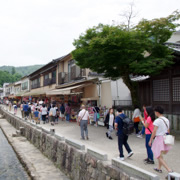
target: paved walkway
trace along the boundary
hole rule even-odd
[[[62,135],[67,138],[70,138],[82,143],[87,147],[98,149],[108,154],[108,161],[110,162],[112,158],[118,157],[119,155],[117,140],[117,136],[115,134],[115,130],[112,136],[113,140],[108,140],[105,134],[107,130],[105,127],[95,127],[91,125],[88,126],[89,134],[89,140],[81,140],[80,137],[80,128],[77,124],[72,122],[70,123],[63,121],[59,121],[58,125],[53,126],[56,132]],[[157,167],[158,163],[156,159],[155,160],[155,165],[146,165],[143,163],[143,159],[147,157],[146,153],[145,142],[145,138],[142,139],[138,138],[134,135],[130,135],[128,141],[130,146],[134,153],[134,155],[130,158],[125,158],[125,161],[131,164],[141,168],[158,175],[163,179],[167,174],[166,170],[164,168],[162,174],[156,173],[152,168]],[[180,174],[180,141],[176,141],[175,144],[169,153],[165,156],[164,157],[169,166],[174,170],[172,171],[179,172]],[[47,127],[45,128],[49,129],[53,127],[49,124],[51,123],[45,124],[40,123],[42,127]],[[125,157],[127,157],[127,153],[124,149],[124,153]],[[17,116],[21,116],[19,110]]]

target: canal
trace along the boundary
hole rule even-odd
[[[29,179],[27,174],[23,167],[19,161],[16,155],[16,154],[11,146],[8,142],[1,129],[0,130],[0,180],[27,180]]]

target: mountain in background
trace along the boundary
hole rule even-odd
[[[15,72],[21,75],[22,77],[30,74],[43,66],[45,65],[32,65],[30,66],[21,66],[23,67],[19,66],[21,67],[7,66],[0,66],[0,71],[6,71],[10,73],[10,74],[12,73],[12,69],[15,68]]]

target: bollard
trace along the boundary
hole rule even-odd
[[[55,134],[55,129],[50,129],[50,134],[53,135]]]

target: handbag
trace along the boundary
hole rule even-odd
[[[100,114],[98,112],[97,114],[97,119],[101,118],[100,117]]]
[[[174,145],[174,138],[175,140],[174,136],[167,134],[166,133],[163,137],[164,141],[164,144],[169,145]],[[166,122],[165,123],[164,119],[161,118],[164,122],[167,128],[168,131],[168,126]]]
[[[170,135],[164,135],[163,137],[164,139],[164,143],[167,145],[174,145],[174,138],[175,140],[174,136]]]
[[[135,117],[134,120],[135,124],[137,122],[140,122],[140,118],[139,117]]]

